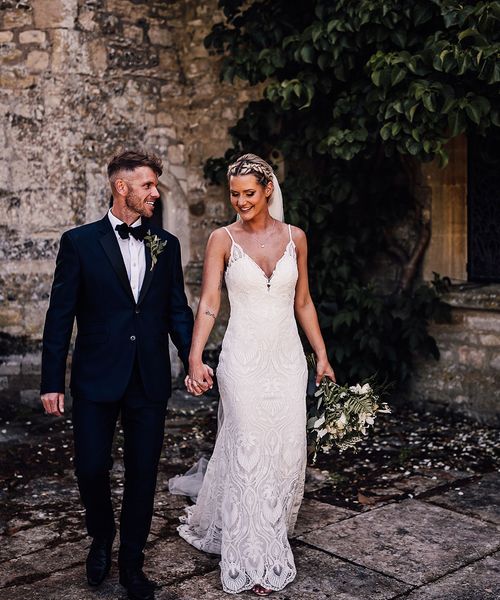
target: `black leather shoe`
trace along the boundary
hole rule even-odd
[[[111,550],[115,534],[113,534],[111,538],[94,538],[89,551],[86,562],[86,566],[87,580],[90,586],[97,586],[101,584],[110,571],[111,563]]]
[[[137,567],[131,568],[120,569],[119,583],[127,589],[127,591],[129,600],[154,600],[154,591],[156,584],[147,578],[142,569]]]

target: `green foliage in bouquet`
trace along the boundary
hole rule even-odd
[[[283,189],[287,221],[306,229],[310,246],[310,279],[322,330],[340,382],[365,379],[377,371],[381,379],[406,381],[416,353],[438,357],[437,345],[428,333],[429,320],[446,318],[446,310],[433,286],[418,285],[419,264],[430,234],[428,216],[410,191],[414,162],[438,159],[443,165],[447,162],[446,142],[462,133],[484,134],[500,126],[500,2],[463,0],[336,0],[253,0],[218,0],[226,20],[215,25],[206,40],[207,47],[222,56],[220,77],[229,83],[237,78],[262,87],[262,99],[250,103],[231,131],[233,144],[223,157],[210,159],[205,172],[214,182],[224,183],[227,162],[244,151],[257,153],[272,161],[277,149],[285,159],[286,173]],[[393,270],[394,290],[380,289],[369,283],[375,258],[386,255],[388,268]],[[418,225],[403,241],[395,234],[398,224],[411,221]]]
[[[323,378],[313,397],[309,399],[307,427],[308,439],[308,448],[314,465],[319,452],[328,453],[335,447],[341,452],[350,449],[357,450],[356,446],[368,434],[368,428],[372,426],[378,413],[391,413],[388,403],[381,401],[381,397],[387,393],[388,386],[376,385],[373,379],[353,386],[345,385],[339,385],[327,378]],[[307,359],[310,367],[315,368],[315,361],[313,355],[309,355]]]

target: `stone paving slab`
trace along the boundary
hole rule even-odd
[[[484,476],[478,481],[465,484],[458,484],[454,487],[460,489],[452,489],[442,494],[428,497],[426,501],[471,515],[496,524],[500,525],[500,472],[493,472]]]
[[[21,530],[14,534],[6,538],[7,543],[0,545],[0,561],[4,561],[13,558],[39,550],[43,549],[47,544],[56,540],[60,537],[54,525],[41,525],[43,526],[33,527]]]
[[[294,548],[294,553],[297,569],[297,578],[283,590],[272,594],[272,600],[339,600],[390,600],[411,589],[411,586],[365,568],[347,563],[320,551],[305,547]],[[203,577],[195,577],[180,584],[165,587],[156,596],[156,600],[227,600],[230,596],[222,591],[218,569]],[[241,597],[256,597],[250,592],[245,592]]]
[[[159,539],[148,544],[146,551],[146,558],[145,569],[150,576],[161,585],[171,584],[173,581],[190,576],[196,576],[210,571],[217,568],[220,558],[219,556],[205,553],[196,549],[179,537],[171,539]]]
[[[423,584],[500,548],[500,533],[495,526],[419,500],[409,499],[397,504],[389,504],[328,526],[322,530],[312,531],[298,538],[316,547],[369,568],[377,570],[411,584]]]
[[[4,600],[126,600],[126,593],[124,589],[118,582],[116,575],[110,577],[97,589],[90,588],[86,582],[84,566],[83,565],[58,572],[51,576],[28,585],[21,585],[0,590],[0,597]]]
[[[344,507],[340,507],[310,499],[305,498],[302,503],[298,516],[295,530],[292,536],[294,538],[304,534],[312,530],[318,529],[352,516],[359,514],[354,511]]]
[[[31,554],[26,555],[4,562],[0,564],[0,588],[14,584],[18,581],[40,577],[49,575],[54,569],[61,570],[80,563],[84,561],[89,543],[87,540],[81,540],[77,542],[61,544],[50,548],[45,548]],[[0,589],[0,598],[6,598]]]
[[[446,487],[455,482],[460,485],[466,480],[473,476],[469,473],[453,469],[423,469],[418,473],[411,474],[405,473],[402,477],[401,473],[390,473],[385,476],[378,486],[367,488],[360,488],[360,491],[369,493],[368,499],[371,500],[361,510],[370,510],[375,505],[379,507],[389,502],[402,499],[406,496],[415,497],[422,495],[426,495],[436,488]],[[435,493],[439,493],[438,488]]]
[[[500,596],[500,553],[496,553],[461,569],[441,579],[415,591],[406,596],[407,600],[498,600]]]

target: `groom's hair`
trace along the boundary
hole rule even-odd
[[[126,151],[114,156],[109,163],[107,167],[108,178],[111,180],[115,174],[122,170],[128,171],[132,171],[140,167],[145,166],[150,167],[155,172],[158,177],[162,174],[163,169],[161,159],[156,155],[152,153],[145,153],[134,151]]]

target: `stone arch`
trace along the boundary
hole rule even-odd
[[[178,179],[170,172],[166,169],[159,178],[158,189],[160,193],[161,209],[161,226],[179,239],[181,248],[181,258],[184,271],[190,260],[191,240],[191,230],[189,224],[189,211],[186,194]],[[183,366],[177,354],[177,350],[171,341],[169,349],[171,363],[172,375],[175,379],[181,377],[183,373]],[[186,286],[186,291],[189,301],[190,297],[188,286]]]
[[[191,231],[189,223],[189,209],[185,192],[178,180],[172,173],[166,171],[160,176],[158,188],[161,195],[162,211],[162,227],[180,239],[182,265],[184,269],[189,262],[191,246]]]

